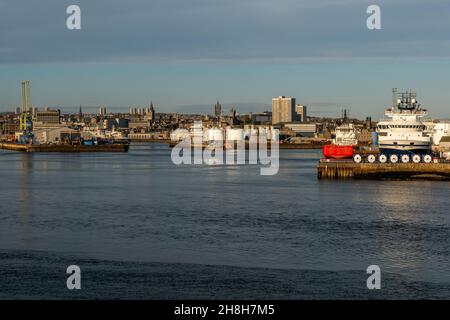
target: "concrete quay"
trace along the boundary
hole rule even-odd
[[[419,179],[428,180],[450,180],[450,162],[428,163],[355,163],[351,160],[335,161],[331,161],[321,160],[317,166],[317,175],[318,179],[352,179],[401,180],[415,180]]]

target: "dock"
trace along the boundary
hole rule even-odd
[[[321,160],[317,166],[317,175],[318,179],[339,179],[343,180],[348,179],[363,179],[386,180],[450,180],[450,163],[446,162],[434,163],[362,163],[355,163],[352,161],[331,161]]]
[[[127,152],[129,148],[129,144],[110,144],[88,145],[81,145],[59,144],[34,144],[28,145],[13,143],[0,143],[0,149],[13,151],[26,152],[30,153],[33,152],[70,152],[74,153],[83,152]]]

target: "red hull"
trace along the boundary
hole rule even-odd
[[[331,144],[333,145],[327,145],[323,146],[323,156],[326,158],[342,159],[343,158],[352,158],[354,153],[354,147],[352,146],[343,146],[335,145]]]

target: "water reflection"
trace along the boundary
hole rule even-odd
[[[30,223],[31,216],[32,210],[32,188],[33,182],[32,178],[33,162],[33,154],[21,153],[19,159],[20,176],[19,181],[19,222],[17,226],[18,230],[18,237],[19,245],[23,248],[27,248],[32,236],[32,229]]]

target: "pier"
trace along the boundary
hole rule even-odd
[[[127,152],[129,148],[129,144],[112,144],[86,145],[55,144],[31,144],[29,145],[13,143],[0,143],[0,149],[13,151],[26,152]]]
[[[352,161],[326,161],[322,160],[318,163],[317,170],[318,179],[353,179],[402,180],[415,180],[419,179],[426,180],[450,180],[450,163],[446,162],[434,163],[374,163],[355,163]]]

